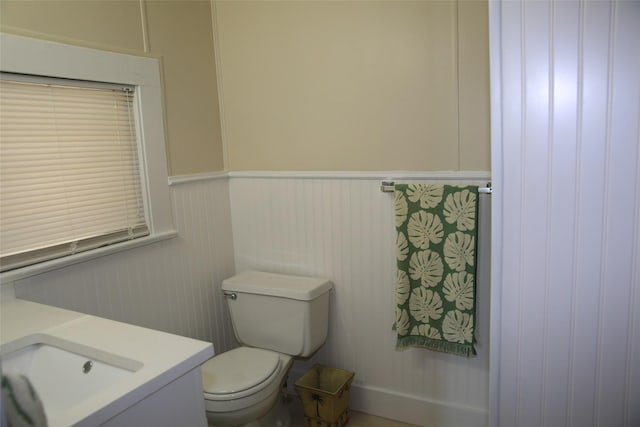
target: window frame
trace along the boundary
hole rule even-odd
[[[167,170],[161,81],[159,60],[155,58],[138,56],[69,45],[21,36],[0,33],[0,69],[5,72],[38,76],[134,86],[136,93],[136,112],[139,134],[140,171],[144,178],[142,182],[150,232],[149,236],[136,239],[0,273],[1,283],[16,280],[92,259],[171,238],[177,235],[173,220]]]

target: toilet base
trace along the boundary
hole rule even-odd
[[[239,427],[291,427],[291,413],[283,397],[279,397],[276,403],[272,409],[260,419],[252,421]]]
[[[231,421],[233,419],[237,419],[236,415],[227,419],[220,417],[220,414],[216,414],[215,421],[211,419],[209,412],[207,415],[208,427],[291,427],[291,415],[290,410],[286,402],[286,390],[284,387],[282,390],[277,396],[276,400],[267,412],[259,418],[240,424],[236,424]]]

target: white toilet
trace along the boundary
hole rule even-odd
[[[331,282],[325,279],[258,272],[247,272],[232,277],[223,281],[222,288],[228,304],[235,335],[242,346],[214,357],[202,365],[203,388],[208,422],[214,426],[253,426],[285,427],[290,425],[290,417],[280,398],[283,385],[295,356],[307,357],[314,353],[326,340],[328,328],[329,291],[332,287]]]

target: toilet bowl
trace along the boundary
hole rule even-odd
[[[264,418],[275,405],[281,396],[281,391],[288,372],[294,358],[290,356],[267,350],[247,347],[241,347],[224,353],[218,357],[211,359],[202,366],[202,372],[205,406],[209,423],[215,426],[225,427],[241,425]],[[270,426],[279,425],[284,426],[289,423],[285,415],[280,422],[270,422]],[[279,416],[272,414],[271,419]]]
[[[291,415],[282,407],[283,387],[295,356],[309,357],[325,342],[328,328],[328,294],[333,285],[326,279],[292,276],[258,272],[247,272],[225,280],[222,287],[229,306],[229,310],[235,335],[242,346],[216,356],[201,366],[205,407],[209,424],[216,427],[244,426],[249,427],[289,427]]]

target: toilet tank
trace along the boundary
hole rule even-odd
[[[236,275],[223,281],[222,288],[227,300],[235,335],[239,342],[244,345],[271,350],[293,356],[309,356],[325,342],[328,330],[329,300],[329,292],[333,285],[329,280],[321,278],[296,276],[253,271]]]

